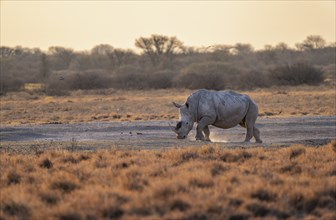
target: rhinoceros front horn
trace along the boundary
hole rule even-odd
[[[177,108],[181,108],[182,105],[178,104],[179,103],[172,102],[173,105]]]
[[[176,131],[176,127],[175,129],[168,121],[169,126],[173,132],[178,133]]]

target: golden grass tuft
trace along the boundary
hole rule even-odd
[[[277,197],[277,194],[268,190],[264,188],[261,188],[257,190],[250,194],[251,198],[253,198],[257,199],[261,201],[271,202],[272,201],[276,201]]]
[[[6,202],[0,207],[2,207],[2,211],[8,216],[12,217],[16,217],[19,219],[23,219],[28,218],[30,217],[30,213],[31,211],[26,205],[22,203],[18,203],[13,201],[8,201],[10,202]]]
[[[15,184],[19,184],[21,181],[21,177],[15,170],[11,170],[7,175],[7,184],[10,185]]]
[[[306,152],[304,147],[303,146],[299,146],[297,147],[293,147],[291,150],[290,154],[289,159],[293,159],[303,154],[305,154],[305,152]]]
[[[45,168],[49,169],[53,167],[53,165],[52,161],[47,158],[43,160],[39,163],[39,165],[41,168]]]
[[[31,155],[0,153],[0,171],[0,215],[2,219],[173,219],[253,219],[257,218],[278,219],[335,219],[336,199],[335,181],[336,177],[334,142],[325,146],[313,147],[299,145],[283,148],[262,148],[228,149],[213,145],[209,146],[154,150],[124,150],[118,149],[90,152],[46,151],[39,155]]]
[[[41,201],[45,202],[48,205],[53,205],[57,204],[57,203],[59,200],[59,196],[57,196],[57,194],[53,192],[49,192],[45,193],[41,193],[39,194]]]
[[[332,142],[328,144],[328,146],[335,154],[336,152],[336,139],[332,141],[330,141]]]

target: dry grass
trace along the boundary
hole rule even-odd
[[[101,121],[125,121],[148,120],[175,120],[179,117],[176,108],[172,106],[172,101],[183,103],[192,91],[190,90],[179,90],[170,90],[134,91],[122,91],[108,90],[87,92],[83,91],[74,92],[69,96],[55,97],[25,93],[11,93],[4,97],[1,97],[0,120],[1,124],[52,123],[71,123]],[[319,87],[312,87],[302,86],[300,87],[279,87],[271,89],[261,89],[243,92],[254,98],[259,105],[261,116],[280,116],[325,115],[336,115],[336,91],[333,86]]]
[[[48,151],[34,155],[0,153],[0,208],[0,219],[170,219],[243,219],[265,217],[269,219],[335,219],[336,199],[336,141],[326,146],[312,147],[297,145],[286,148],[225,149],[215,146],[192,147],[180,149],[158,150],[117,150],[90,152]]]

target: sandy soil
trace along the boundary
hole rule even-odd
[[[0,129],[1,151],[20,151],[26,148],[29,152],[33,149],[67,148],[79,150],[92,150],[116,147],[140,149],[159,149],[167,147],[178,147],[204,145],[204,142],[195,141],[195,125],[186,140],[177,140],[174,133],[171,131],[167,121],[148,121],[146,122],[102,122],[71,124],[18,125],[14,126],[2,125]],[[305,116],[303,117],[279,118],[258,118],[257,125],[261,131],[261,137],[264,142],[261,146],[286,146],[295,143],[310,145],[320,145],[325,144],[336,138],[336,116]],[[245,136],[245,129],[239,126],[229,129],[220,129],[210,126],[212,144],[228,147],[243,147],[260,146],[260,144],[241,144]]]

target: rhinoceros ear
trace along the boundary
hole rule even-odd
[[[182,105],[178,104],[174,102],[172,102],[173,104],[176,108],[180,108]]]

